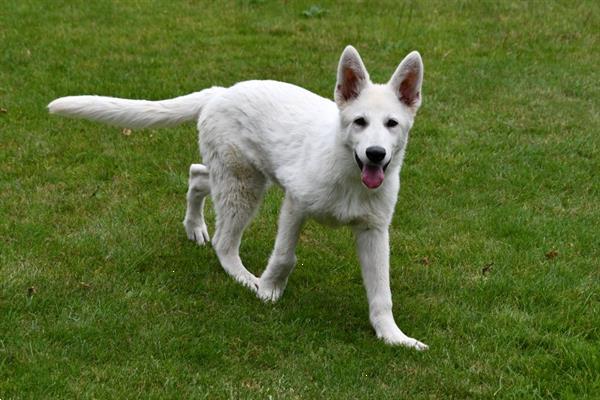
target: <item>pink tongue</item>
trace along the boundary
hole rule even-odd
[[[372,189],[376,188],[380,186],[384,179],[384,172],[382,167],[380,166],[364,165],[362,171],[361,177],[362,181],[368,188]]]

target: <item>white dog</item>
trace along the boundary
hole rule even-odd
[[[333,102],[294,85],[273,81],[245,81],[228,88],[215,87],[188,95],[162,101],[129,100],[95,96],[78,96],[59,98],[49,104],[49,112],[67,116],[84,118],[129,128],[172,126],[188,121],[198,121],[200,149],[204,164],[191,164],[184,223],[188,238],[202,245],[210,241],[203,215],[204,198],[208,195],[212,196],[216,213],[216,229],[212,244],[224,270],[235,279],[248,287],[265,301],[277,301],[281,296],[296,262],[295,249],[303,222],[309,217],[331,224],[348,224],[355,233],[363,279],[368,297],[371,323],[378,337],[390,344],[397,344],[421,350],[427,349],[426,345],[404,334],[396,325],[392,312],[392,302],[389,279],[389,229],[400,186],[400,171],[411,126],[420,103],[423,66],[419,52],[412,52],[402,61],[387,84],[373,84],[357,51],[349,45],[340,58]],[[239,248],[243,231],[255,213],[270,182],[276,182],[285,192],[274,250],[261,277],[257,278],[244,267],[239,255]]]

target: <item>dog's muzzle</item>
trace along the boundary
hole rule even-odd
[[[364,163],[362,161],[358,155],[355,150],[354,154],[356,162],[361,171],[361,179],[363,183],[367,188],[372,189],[378,188],[382,184],[385,177],[385,172],[391,160],[386,163],[385,165],[381,165],[381,163],[374,163],[370,162]],[[380,162],[385,156],[385,151],[381,148],[383,151],[383,157],[380,157],[381,154],[373,155],[372,151],[370,159],[375,159],[379,158]]]

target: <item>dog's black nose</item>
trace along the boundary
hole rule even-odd
[[[386,153],[385,149],[379,146],[371,146],[366,149],[366,154],[368,159],[373,162],[377,163],[381,161],[385,158]]]

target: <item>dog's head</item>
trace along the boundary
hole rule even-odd
[[[341,124],[345,142],[354,153],[354,158],[361,172],[361,179],[364,185],[371,189],[379,187],[384,180],[386,168],[406,145],[409,131],[421,102],[421,88],[423,77],[423,64],[420,54],[414,51],[407,55],[397,68],[387,84],[373,84],[370,80],[368,73],[357,51],[351,46],[347,46],[342,54],[338,67],[337,80],[334,96],[340,112]]]

